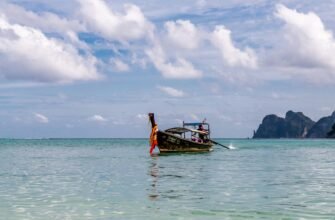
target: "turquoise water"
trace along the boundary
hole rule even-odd
[[[335,219],[335,141],[327,140],[238,140],[218,139],[217,141],[227,145],[231,144],[235,149],[227,150],[218,146],[213,152],[201,154],[178,154],[167,156],[149,157],[147,140],[141,139],[63,139],[49,140],[0,140],[0,219],[81,219],[235,219]]]

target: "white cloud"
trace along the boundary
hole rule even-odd
[[[92,50],[91,49],[88,44],[84,43],[86,42],[81,41],[76,32],[72,31],[68,31],[63,34],[65,34],[64,37],[69,42],[74,46],[85,50],[88,51]]]
[[[191,63],[186,60],[182,58],[176,58],[176,61],[173,63],[169,61],[168,60],[165,53],[160,45],[156,44],[157,45],[152,48],[153,49],[147,50],[147,54],[154,65],[162,74],[165,78],[186,79],[196,78],[200,78],[202,76],[202,72],[194,68],[194,67]]]
[[[44,35],[40,30],[33,28],[16,24],[10,24],[4,17],[0,15],[0,67],[1,71],[0,75],[8,79],[24,80],[40,82],[66,83],[78,80],[95,80],[101,78],[96,68],[97,59],[89,55],[84,56],[79,54],[76,48],[71,45],[59,40],[49,38]]]
[[[146,114],[137,114],[136,117],[137,119],[142,120],[148,120],[148,115]]]
[[[142,68],[145,69],[147,65],[147,63],[148,61],[146,57],[140,57],[138,54],[134,53],[132,54],[131,63],[134,64],[138,65]]]
[[[118,72],[128,72],[130,69],[128,65],[128,64],[125,63],[121,60],[116,58],[112,58],[110,61],[110,62],[115,70]]]
[[[253,51],[252,49],[246,48],[245,51],[239,50],[241,49],[236,48],[231,38],[231,31],[227,29],[223,26],[216,26],[215,30],[214,31],[211,36],[211,40],[212,44],[220,50],[222,57],[224,61],[228,66],[237,67],[256,68],[257,66],[257,57]]]
[[[167,37],[169,41],[170,41],[177,46],[181,48],[188,49],[193,49],[197,48],[200,40],[200,33],[194,24],[187,20],[177,20],[176,22],[172,21],[169,21],[165,23],[165,28],[167,32]]]
[[[49,119],[45,116],[41,114],[37,113],[35,113],[34,116],[36,121],[40,123],[49,123]]]
[[[313,81],[322,82],[330,81],[335,82],[335,40],[331,31],[326,29],[322,21],[318,15],[312,12],[304,14],[280,4],[277,8],[275,15],[280,19],[286,23],[282,30],[283,38],[278,48],[279,53],[273,62],[287,68],[297,68],[290,72],[301,72],[309,79]],[[300,67],[300,71],[296,69]]]
[[[135,5],[131,4],[124,4],[124,10],[125,10],[124,14],[114,12],[110,6],[103,0],[77,0],[80,4],[80,13],[83,19],[89,30],[91,30],[110,40],[117,40],[122,42],[130,40],[135,40],[145,38],[151,35],[153,30],[153,26],[145,17],[140,8]]]
[[[88,118],[89,121],[101,122],[104,122],[109,121],[107,119],[100,115],[94,115]]]
[[[175,97],[184,97],[185,95],[185,93],[183,91],[175,89],[175,88],[164,86],[157,86],[158,89],[163,92],[170,96]]]
[[[41,30],[44,32],[61,33],[61,34],[65,33],[69,31],[74,31],[76,32],[85,30],[85,27],[77,20],[70,20],[66,18],[62,18],[55,14],[48,12],[39,12],[39,14],[27,10],[17,5],[4,3],[0,3],[0,13],[5,14],[8,19],[10,23],[14,23],[36,28]]]
[[[42,12],[37,13],[27,10],[19,5],[3,3],[0,3],[0,13],[5,15],[9,23],[18,24],[35,28],[40,30],[44,33],[56,33],[63,37],[66,40],[70,42],[74,45],[83,49],[89,50],[89,46],[78,38],[77,32],[82,32],[86,31],[86,28],[81,21],[74,19],[65,18],[53,13],[40,11]]]

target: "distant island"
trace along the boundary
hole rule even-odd
[[[335,138],[335,123],[332,127],[332,130],[327,133],[327,137],[330,138]]]
[[[335,138],[335,110],[330,116],[324,117],[315,122],[311,119],[303,114],[302,112],[298,112],[288,111],[285,116],[285,118],[283,118],[273,114],[265,116],[257,131],[254,131],[253,138]]]

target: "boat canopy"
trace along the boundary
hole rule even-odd
[[[191,129],[180,127],[173,127],[175,128],[171,128],[164,131],[167,132],[177,134],[181,134],[187,132],[191,131],[189,130]]]
[[[193,126],[206,125],[210,125],[208,123],[198,122],[195,122],[191,123],[183,123],[184,126]]]
[[[186,128],[182,127],[174,127],[176,128],[171,128],[164,131],[167,132],[177,134],[182,134],[188,132],[192,132],[204,134],[209,134],[205,131],[201,131],[193,129]]]
[[[210,138],[210,127],[209,123],[207,123],[203,121],[204,122],[195,122],[187,123],[183,122],[183,127],[188,129],[192,132],[194,133],[192,134],[196,133],[205,135],[209,135],[206,137]],[[200,131],[196,128],[200,126],[201,125],[205,126],[204,127],[204,130]]]

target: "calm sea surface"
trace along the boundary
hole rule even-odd
[[[335,141],[325,140],[239,140],[217,139],[217,141],[227,145],[231,144],[235,149],[230,151],[217,146],[213,152],[201,154],[180,154],[152,157],[148,155],[148,141],[143,139],[61,139],[47,140],[0,140],[0,219],[8,220],[15,219],[76,219],[80,220],[91,219],[295,219],[335,219]]]

